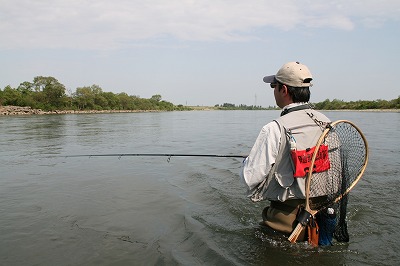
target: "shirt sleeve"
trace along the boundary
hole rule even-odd
[[[264,180],[273,165],[278,154],[281,134],[279,125],[274,120],[263,127],[258,136],[248,156],[244,161],[241,171],[241,177],[247,186],[249,190],[251,190]]]

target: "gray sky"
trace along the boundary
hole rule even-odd
[[[122,92],[147,98],[160,93],[164,99],[175,104],[210,105],[228,103],[266,106],[275,104],[272,91],[262,80],[263,76],[273,74],[285,63],[291,61],[300,61],[309,67],[314,77],[314,85],[311,90],[313,103],[327,99],[358,100],[394,99],[400,96],[398,81],[400,65],[400,0],[308,0],[282,0],[278,1],[256,0],[241,1],[235,0],[112,0],[0,0],[0,89],[10,84],[13,88],[25,81],[33,81],[34,76],[54,76],[70,90],[95,84],[101,86],[103,91]]]

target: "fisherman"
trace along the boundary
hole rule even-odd
[[[308,67],[298,62],[289,62],[281,67],[277,73],[263,78],[264,83],[269,83],[274,92],[276,104],[282,109],[281,116],[265,125],[261,130],[247,158],[244,160],[241,175],[248,188],[248,196],[255,202],[263,200],[270,200],[270,205],[263,210],[261,224],[269,227],[276,231],[289,235],[297,224],[296,218],[305,201],[305,178],[308,171],[307,166],[307,159],[303,160],[296,159],[296,152],[303,152],[303,158],[310,158],[310,154],[307,155],[307,150],[315,146],[323,130],[319,123],[325,123],[330,121],[326,116],[317,111],[313,110],[309,102],[312,77]],[[305,240],[305,232],[301,233],[299,240]]]

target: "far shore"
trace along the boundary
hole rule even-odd
[[[30,107],[12,106],[0,106],[0,116],[5,115],[5,116],[10,115],[14,116],[15,115],[43,115],[66,114],[93,114],[116,113],[132,113],[155,112],[165,112],[158,110],[64,110],[44,111],[40,109],[34,109]],[[349,109],[347,110],[321,110],[324,111],[337,111],[341,112],[346,111],[375,112],[400,112],[400,109],[375,109],[353,110]],[[203,111],[221,110],[216,107],[206,106],[187,106],[193,110],[198,111],[198,110]]]
[[[339,109],[337,110],[319,110],[322,112],[328,112],[326,111],[333,112],[367,112],[393,112],[397,113],[400,112],[400,109]]]
[[[10,106],[0,106],[0,116],[3,115],[42,115],[65,114],[90,114],[113,113],[128,113],[151,112],[159,112],[161,111],[155,110],[60,110],[48,111],[44,111],[40,109],[34,109],[30,107]]]

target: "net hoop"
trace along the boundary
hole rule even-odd
[[[368,144],[366,139],[364,135],[361,131],[353,122],[346,120],[338,120],[329,124],[322,134],[317,142],[316,147],[311,160],[311,164],[310,169],[313,169],[316,158],[320,147],[331,130],[338,124],[343,123],[350,124],[360,135],[364,143],[366,152],[365,157],[362,168],[361,168],[359,173],[357,177],[353,183],[345,190],[345,192],[340,194],[334,201],[335,203],[339,201],[346,195],[351,191],[361,178],[366,168],[368,162],[369,156]],[[310,205],[310,187],[312,179],[313,172],[310,170],[306,178],[305,197],[306,198],[305,205],[306,210],[314,215],[319,211],[317,210],[311,210]]]

